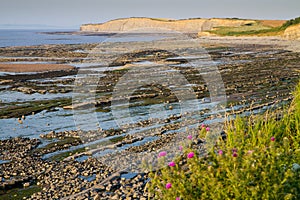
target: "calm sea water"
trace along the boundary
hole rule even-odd
[[[115,42],[116,41],[149,41],[159,39],[163,37],[155,35],[152,36],[150,35],[144,36],[146,35],[124,36],[120,37],[116,36],[110,36],[112,37],[104,36],[87,36],[83,35],[61,34],[44,34],[50,32],[73,32],[78,30],[56,30],[58,29],[50,30],[28,30],[14,29],[10,30],[4,29],[0,29],[0,47],[17,46],[29,46],[33,45],[56,44],[71,44],[94,43],[99,43],[107,40]]]
[[[55,44],[70,44],[91,43],[95,43],[100,42],[106,39],[106,37],[102,36],[89,36],[75,35],[47,34],[41,34],[44,32],[68,31],[77,31],[75,30],[18,30],[20,29],[14,30],[8,30],[4,29],[6,30],[0,30],[0,47],[15,46],[28,46],[32,45]]]

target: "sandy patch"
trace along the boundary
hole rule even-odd
[[[39,72],[54,71],[63,70],[74,69],[74,67],[69,65],[57,64],[0,64],[0,71],[5,72],[17,72],[15,73],[22,72]]]

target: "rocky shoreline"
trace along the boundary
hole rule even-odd
[[[33,187],[39,191],[22,199],[147,199],[152,196],[146,191],[146,185],[149,180],[148,173],[131,173],[128,171],[116,171],[110,167],[100,162],[100,160],[91,156],[92,154],[69,153],[67,157],[55,159],[43,159],[43,155],[51,152],[58,151],[82,143],[75,138],[70,138],[70,136],[74,136],[78,134],[77,132],[52,133],[40,136],[43,138],[53,139],[58,137],[61,141],[55,141],[44,147],[39,147],[42,141],[38,139],[20,138],[13,138],[0,141],[0,159],[9,161],[1,164],[0,179],[0,194],[7,196],[12,188],[24,188],[29,190]],[[160,139],[145,144],[145,145],[128,148],[126,151],[131,152],[143,152],[167,144],[176,135],[174,134],[160,134]],[[138,140],[133,140],[134,136],[126,136],[120,142],[114,143],[119,147],[123,145],[133,143]],[[191,143],[194,147],[203,148],[204,140],[196,137],[195,140]],[[78,159],[84,155],[87,157],[84,160]],[[65,143],[59,142],[68,139]],[[86,148],[87,152],[92,152]]]

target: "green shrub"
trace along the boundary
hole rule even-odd
[[[286,21],[281,27],[281,29],[284,29],[284,31],[287,27],[298,24],[300,23],[300,17],[297,17],[297,18]]]
[[[289,110],[284,111],[284,117],[280,120],[276,120],[272,113],[267,113],[260,116],[251,116],[247,118],[236,117],[236,119],[226,124],[227,142],[219,140],[212,149],[207,149],[207,155],[203,156],[199,156],[197,151],[188,148],[184,150],[183,157],[174,159],[175,166],[168,166],[156,172],[150,174],[152,179],[147,186],[150,194],[156,199],[182,199],[186,200],[201,199],[291,199],[300,199],[300,100],[300,83],[294,94],[294,98]],[[196,154],[191,158],[187,158],[189,152],[193,152]],[[200,136],[204,133],[211,134],[202,129]],[[185,159],[187,164],[178,164],[183,163]]]

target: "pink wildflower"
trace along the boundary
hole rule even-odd
[[[166,185],[166,189],[170,189],[172,186],[172,184],[171,183],[167,183]]]
[[[247,154],[252,154],[254,151],[255,150],[248,150]]]
[[[190,159],[194,157],[194,152],[191,152],[187,154],[187,157]]]
[[[170,167],[174,167],[175,166],[175,162],[173,161],[168,164]]]
[[[167,152],[165,151],[163,151],[159,153],[158,156],[159,157],[163,157],[167,155]]]
[[[223,155],[223,151],[221,150],[219,150],[218,153],[219,155]]]

